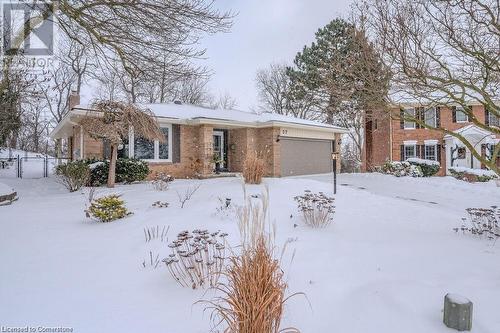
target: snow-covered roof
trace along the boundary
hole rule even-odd
[[[336,133],[347,133],[348,129],[341,127],[327,124],[315,121],[303,119],[272,113],[259,113],[239,110],[215,109],[186,104],[166,103],[159,104],[139,104],[138,107],[150,109],[158,118],[160,122],[166,122],[195,125],[200,124],[207,124],[231,127],[271,127],[269,126],[302,128],[309,130]],[[76,125],[78,121],[78,117],[82,117],[92,110],[91,105],[77,105],[72,109],[50,134],[51,138],[58,138],[63,136],[68,131],[71,126]]]

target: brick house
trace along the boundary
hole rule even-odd
[[[477,152],[483,156],[491,154],[500,137],[476,126],[470,122],[466,114],[462,112],[460,107],[446,107],[442,106],[426,107],[416,104],[402,104],[391,108],[390,112],[378,111],[373,113],[366,122],[365,149],[363,160],[363,170],[368,171],[389,161],[402,161],[413,157],[438,161],[441,165],[438,175],[443,176],[449,173],[448,168],[452,167],[463,167],[476,169],[485,168],[459,140],[450,135],[445,135],[441,132],[424,128],[413,122],[404,121],[400,119],[405,112],[432,126],[439,126],[463,135],[475,148]],[[488,125],[499,126],[499,119],[485,109],[481,104],[471,104],[472,112],[479,121]],[[500,165],[500,156],[496,163]]]
[[[271,177],[332,172],[332,152],[339,151],[341,135],[347,131],[342,128],[325,124],[281,115],[267,113],[259,114],[234,110],[215,110],[197,106],[176,103],[141,105],[153,111],[166,138],[166,143],[152,142],[134,137],[133,130],[119,148],[118,156],[139,158],[148,161],[152,176],[157,172],[164,172],[179,178],[199,176],[208,177],[214,173],[213,157],[216,153],[221,159],[220,168],[226,172],[241,172],[247,151],[255,151],[265,158],[265,175]],[[65,147],[67,157],[71,159],[101,158],[109,158],[109,146],[102,140],[92,139],[78,123],[91,111],[87,106],[79,105],[79,97],[73,94],[70,98],[70,111],[51,133],[51,137]],[[340,171],[340,159],[336,166]]]

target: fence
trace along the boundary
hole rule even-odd
[[[0,177],[32,178],[45,178],[50,176],[56,166],[69,160],[68,158],[58,158],[47,156],[22,156],[18,155],[15,157],[0,159]]]

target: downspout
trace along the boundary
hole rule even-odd
[[[80,125],[80,159],[83,159],[84,153],[83,154],[84,145],[84,141],[83,137],[84,133],[83,126]]]
[[[389,145],[390,149],[389,154],[389,158],[392,163],[393,159],[393,130],[392,117],[390,114],[389,123],[389,129],[390,133],[389,138]]]

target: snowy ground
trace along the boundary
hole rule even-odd
[[[335,223],[325,229],[315,230],[302,225],[292,198],[306,189],[331,192],[330,177],[325,175],[298,178],[266,179],[270,191],[272,220],[277,224],[277,245],[283,244],[289,238],[295,239],[287,249],[288,257],[283,261],[291,292],[304,292],[308,297],[296,296],[287,305],[283,327],[294,326],[306,333],[332,332],[363,333],[375,332],[394,333],[452,332],[441,323],[443,297],[448,292],[463,294],[474,302],[473,332],[500,333],[500,245],[453,233],[452,228],[460,225],[466,207],[487,207],[500,204],[500,189],[492,182],[485,184],[470,184],[450,178],[412,179],[373,174],[340,176]],[[213,293],[183,289],[175,283],[164,268],[143,268],[142,263],[152,249],[164,255],[169,253],[165,243],[146,245],[142,231],[145,226],[170,226],[169,239],[184,229],[202,228],[227,231],[233,244],[237,242],[238,234],[235,221],[214,215],[219,199],[229,197],[237,204],[242,202],[241,183],[235,178],[205,180],[184,209],[180,209],[176,193],[198,181],[177,180],[167,192],[157,192],[147,184],[119,186],[113,192],[121,193],[134,215],[118,222],[103,224],[88,221],[83,214],[86,198],[85,192],[69,193],[52,179],[9,179],[0,181],[17,189],[20,199],[12,205],[0,209],[0,326],[74,326],[74,332],[162,332],[173,333],[210,331],[210,317],[196,301],[210,298]],[[152,208],[151,204],[158,200],[171,202],[169,208]],[[98,196],[111,191],[100,188]],[[295,250],[295,260],[289,262]]]

